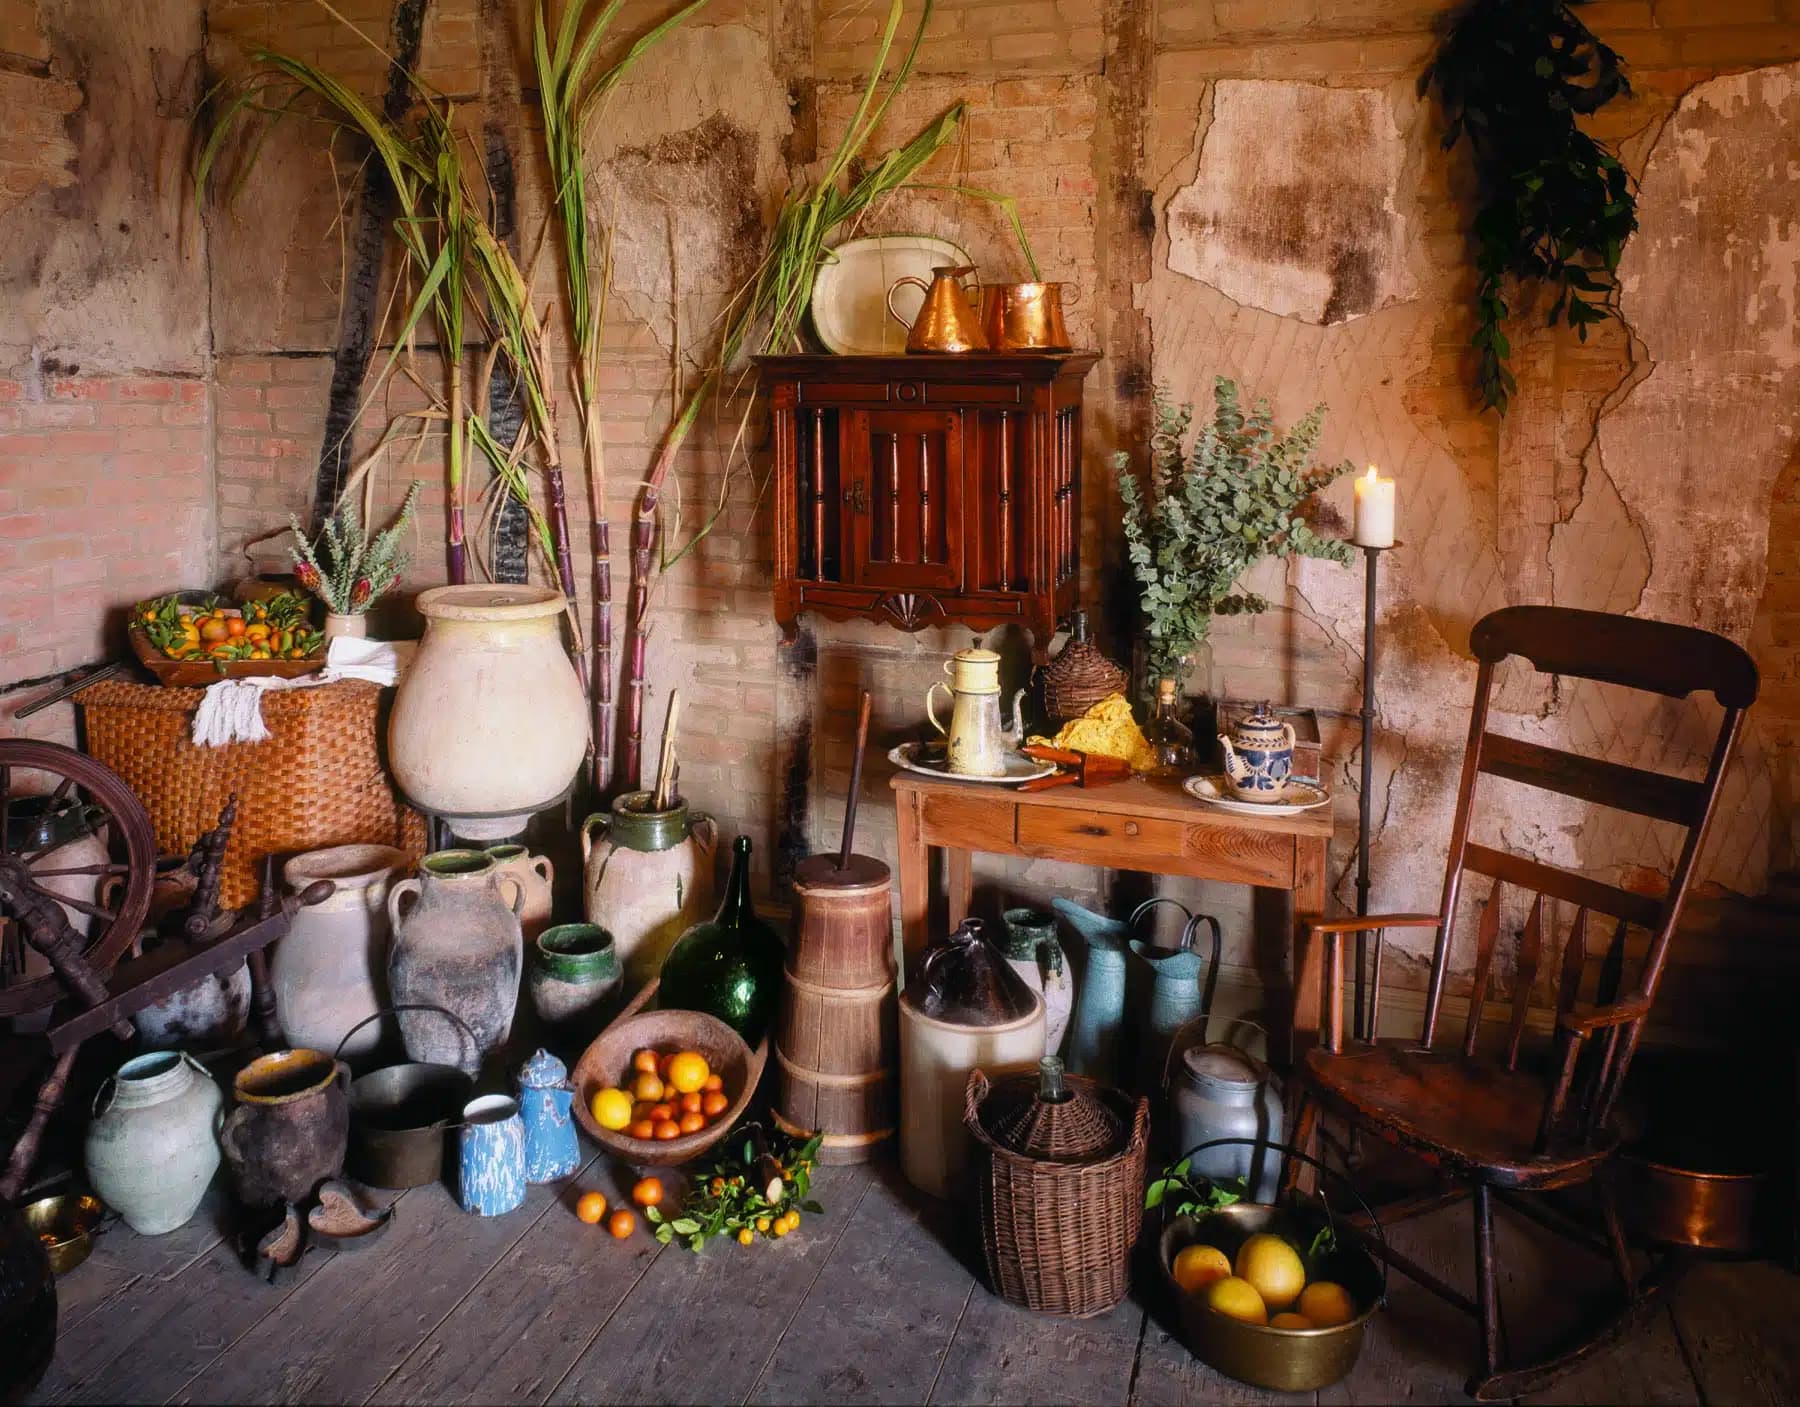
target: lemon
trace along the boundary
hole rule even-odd
[[[1264,1301],[1254,1286],[1245,1279],[1235,1276],[1228,1276],[1211,1283],[1204,1292],[1205,1302],[1209,1308],[1245,1323],[1263,1325],[1267,1323],[1267,1311]]]
[[[1190,1293],[1198,1292],[1214,1282],[1232,1274],[1230,1259],[1219,1249],[1211,1245],[1197,1244],[1185,1247],[1177,1254],[1171,1268],[1172,1276],[1181,1289]]]
[[[1340,1285],[1327,1281],[1319,1281],[1305,1286],[1299,1297],[1298,1310],[1319,1327],[1330,1327],[1346,1323],[1355,1317],[1356,1307],[1348,1292]]]
[[[1298,1253],[1277,1235],[1262,1233],[1250,1236],[1239,1249],[1234,1269],[1236,1276],[1250,1282],[1267,1306],[1275,1310],[1284,1310],[1294,1303],[1305,1284],[1304,1268]]]
[[[1293,1330],[1311,1329],[1317,1326],[1303,1314],[1289,1311],[1276,1314],[1269,1319],[1269,1327]]]
[[[684,1094],[700,1092],[711,1073],[705,1058],[694,1051],[683,1051],[671,1058],[666,1081],[677,1091]]]
[[[607,1130],[622,1130],[632,1121],[633,1105],[630,1095],[621,1089],[607,1088],[599,1091],[594,1095],[591,1104],[591,1111],[597,1124]]]

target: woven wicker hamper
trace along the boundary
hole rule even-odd
[[[235,792],[239,810],[222,872],[220,904],[240,908],[258,898],[263,858],[349,843],[393,844],[416,856],[425,850],[425,819],[396,799],[379,758],[377,715],[382,690],[373,683],[346,680],[316,687],[268,691],[262,699],[262,716],[271,736],[262,742],[203,748],[191,742],[193,718],[205,691],[106,680],[83,692],[88,752],[122,776],[149,812],[161,852],[185,855]]]

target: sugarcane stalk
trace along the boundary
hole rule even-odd
[[[464,436],[464,395],[461,347],[448,348],[444,354],[451,359],[449,375],[448,508],[447,573],[450,584],[464,584],[467,579],[465,537]]]

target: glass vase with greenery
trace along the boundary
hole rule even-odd
[[[1302,515],[1308,499],[1353,468],[1348,460],[1324,467],[1312,464],[1326,411],[1321,403],[1285,434],[1278,431],[1266,399],[1243,411],[1235,383],[1220,376],[1214,383],[1215,415],[1186,446],[1194,406],[1173,403],[1160,386],[1156,391],[1148,473],[1139,477],[1127,452],[1115,455],[1128,556],[1141,592],[1149,680],[1185,677],[1193,651],[1207,639],[1214,615],[1263,612],[1270,605],[1262,596],[1237,586],[1243,575],[1267,557],[1307,556],[1349,564],[1352,550],[1346,542],[1321,537]]]

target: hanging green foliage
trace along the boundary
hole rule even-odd
[[[1148,652],[1148,679],[1184,676],[1193,650],[1208,637],[1213,615],[1263,612],[1270,604],[1256,593],[1237,589],[1239,579],[1265,557],[1309,556],[1347,564],[1352,555],[1346,542],[1320,537],[1299,513],[1308,498],[1353,468],[1348,460],[1322,468],[1312,465],[1326,407],[1318,405],[1287,434],[1277,432],[1267,400],[1259,400],[1246,416],[1235,383],[1220,376],[1214,383],[1215,418],[1196,435],[1190,451],[1183,446],[1194,415],[1191,403],[1177,406],[1157,387],[1148,476],[1140,481],[1126,452],[1115,455],[1128,556],[1141,590]]]
[[[1472,0],[1454,16],[1433,60],[1419,79],[1420,94],[1436,89],[1446,120],[1445,150],[1466,139],[1476,166],[1480,201],[1474,227],[1477,244],[1476,332],[1477,386],[1485,406],[1504,411],[1517,384],[1507,366],[1511,348],[1502,326],[1509,317],[1506,280],[1543,282],[1555,290],[1547,325],[1567,322],[1585,340],[1588,327],[1616,313],[1616,271],[1624,243],[1637,228],[1635,197],[1629,176],[1614,151],[1582,130],[1578,121],[1631,90],[1619,55],[1598,39],[1574,13],[1583,0]]]

